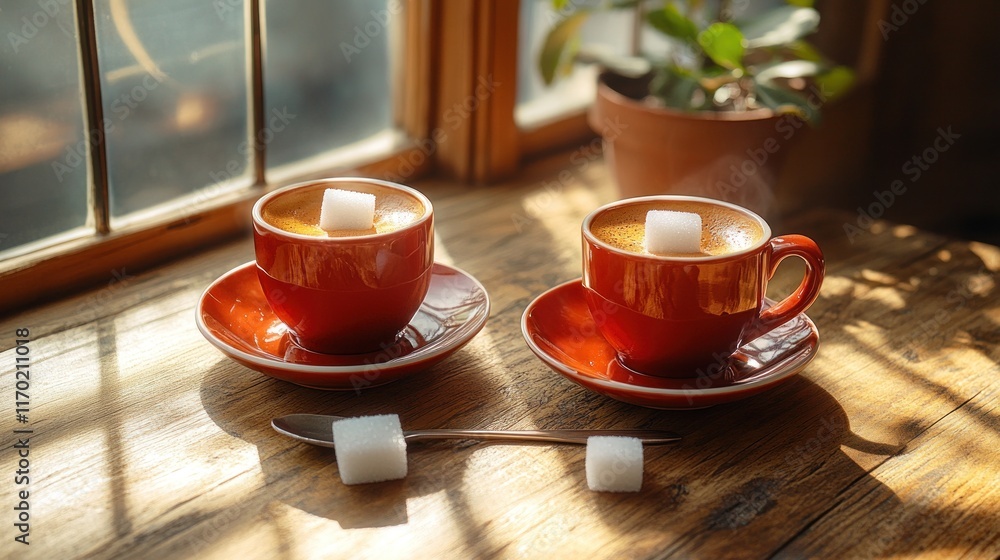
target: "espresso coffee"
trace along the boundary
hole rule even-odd
[[[297,189],[276,197],[261,208],[261,216],[265,222],[284,231],[297,234],[322,237],[351,237],[387,233],[401,229],[421,219],[426,213],[424,206],[418,199],[404,192],[376,184],[352,183],[340,183],[335,185],[323,184]],[[375,195],[376,199],[373,227],[365,230],[338,230],[328,231],[319,227],[319,223],[324,193],[327,188],[336,188]]]
[[[695,257],[700,256],[717,256],[748,249],[761,241],[764,234],[763,228],[753,217],[733,209],[695,201],[665,201],[661,200],[611,208],[597,215],[590,224],[590,230],[596,238],[609,245],[618,249],[640,254],[647,254],[644,241],[646,215],[651,210],[666,210],[700,214],[702,221],[700,253],[670,253],[659,256]]]

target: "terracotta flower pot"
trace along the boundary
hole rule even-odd
[[[605,72],[599,79],[597,99],[588,116],[590,126],[604,138],[604,151],[623,198],[656,194],[678,194],[702,196],[728,201],[748,208],[766,217],[772,208],[778,172],[790,148],[789,143],[803,123],[795,117],[776,114],[769,110],[742,112],[709,112],[687,113],[650,105],[642,101],[647,92],[648,79],[627,78]]]

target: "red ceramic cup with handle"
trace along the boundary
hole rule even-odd
[[[288,328],[294,341],[304,349],[331,354],[361,354],[387,348],[395,342],[419,308],[428,290],[433,262],[433,207],[425,196],[412,188],[390,182],[364,178],[335,178],[305,182],[274,191],[260,198],[252,209],[253,233],[258,277],[265,297],[276,315]],[[372,229],[327,231],[318,227],[324,192],[328,189],[337,189],[376,195],[375,217]]]
[[[801,235],[771,236],[771,229],[761,217],[739,206],[707,198],[664,195],[621,200],[596,209],[583,221],[583,286],[590,311],[602,336],[616,349],[621,364],[639,373],[664,377],[695,377],[715,365],[722,365],[741,344],[768,332],[806,310],[818,296],[825,270],[824,257],[815,242]],[[702,220],[700,249],[698,253],[652,254],[644,250],[645,218],[649,210],[666,210],[699,214]],[[769,308],[765,306],[765,290],[779,263],[790,255],[801,258],[806,264],[803,280],[792,294]]]

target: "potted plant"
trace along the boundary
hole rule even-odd
[[[805,39],[819,25],[819,14],[808,0],[793,0],[745,22],[734,19],[729,1],[681,0],[606,0],[599,4],[585,0],[551,0],[560,17],[547,34],[538,62],[544,82],[551,83],[576,61],[592,61],[602,65],[596,101],[587,117],[592,128],[604,136],[605,154],[623,197],[659,193],[692,194],[728,200],[766,214],[771,206],[777,174],[798,128],[818,120],[820,107],[850,87],[854,72],[825,60]],[[599,10],[635,9],[644,22],[667,39],[665,53],[645,53],[640,57],[616,56],[579,43],[579,31],[588,17]]]

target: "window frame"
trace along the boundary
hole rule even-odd
[[[113,228],[109,209],[107,159],[104,130],[91,124],[103,121],[94,10],[91,0],[75,0],[87,132],[95,135],[88,164],[91,180],[89,233],[46,244],[38,242],[0,262],[0,313],[16,310],[49,298],[111,281],[115,278],[245,233],[250,228],[250,207],[264,193],[297,182],[335,175],[363,175],[408,183],[435,173],[468,184],[495,183],[513,175],[527,161],[542,154],[571,146],[594,136],[586,121],[586,110],[560,116],[530,129],[520,129],[514,120],[517,90],[517,41],[521,0],[401,0],[403,36],[392,53],[395,59],[393,105],[396,124],[403,136],[385,155],[361,161],[332,161],[297,175],[270,181],[265,172],[266,147],[251,140],[264,129],[262,18],[260,0],[245,0],[249,5],[247,31],[250,42],[248,56],[251,96],[249,138],[255,149],[252,154],[253,184],[237,190],[206,194],[204,189],[189,195],[191,203],[165,211],[141,222]]]
[[[191,203],[185,207],[176,205],[144,221],[111,228],[106,145],[103,127],[93,124],[104,122],[94,8],[91,0],[75,0],[75,13],[79,43],[78,56],[83,90],[85,128],[91,141],[88,168],[90,182],[87,233],[56,236],[16,248],[0,264],[0,311],[8,312],[88,286],[113,280],[127,271],[136,271],[245,232],[250,227],[249,212],[255,200],[267,192],[294,183],[337,174],[391,177],[405,164],[409,172],[406,181],[426,176],[435,162],[421,150],[419,141],[429,128],[431,94],[429,77],[432,36],[428,27],[434,6],[429,0],[400,0],[404,33],[393,55],[405,57],[405,63],[394,68],[396,84],[392,100],[397,126],[407,138],[394,141],[388,152],[376,157],[344,162],[336,154],[306,172],[269,182],[265,172],[265,146],[252,140],[264,129],[263,58],[260,0],[248,0],[248,63],[251,101],[248,139],[254,147],[250,160],[253,182],[249,186],[214,195],[205,194],[211,185],[184,198]]]

